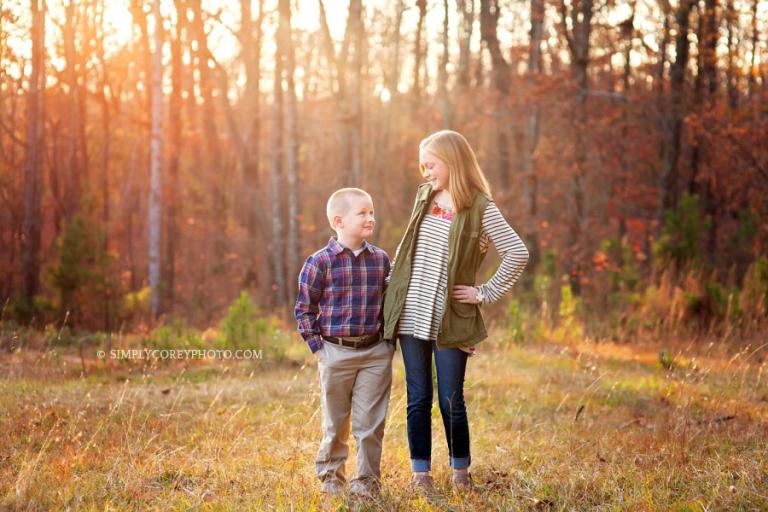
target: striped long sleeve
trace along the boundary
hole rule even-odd
[[[529,257],[529,252],[521,239],[503,216],[494,202],[489,202],[483,215],[482,226],[481,243],[485,244],[489,243],[493,244],[502,260],[500,266],[488,282],[480,285],[481,289],[486,298],[483,303],[492,303],[498,301],[503,295],[507,293],[518,280],[527,264]]]

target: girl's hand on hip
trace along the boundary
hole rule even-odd
[[[453,289],[451,297],[459,302],[463,303],[474,304],[479,304],[480,302],[477,298],[478,289],[473,286],[459,285],[455,285]]]

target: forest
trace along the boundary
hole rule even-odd
[[[532,257],[518,296],[525,311],[562,299],[563,278],[586,316],[622,311],[614,321],[627,321],[635,309],[650,306],[649,287],[683,290],[682,315],[696,323],[753,323],[764,316],[767,280],[766,219],[768,106],[766,100],[768,5],[758,1],[528,2],[471,1],[447,2],[247,2],[73,2],[3,2],[0,36],[2,130],[0,134],[2,279],[0,286],[5,318],[40,327],[67,317],[67,326],[106,331],[174,317],[203,325],[220,315],[242,290],[267,312],[291,307],[300,262],[333,234],[322,220],[327,195],[341,186],[360,186],[373,192],[377,215],[376,244],[393,253],[419,182],[417,142],[431,132],[448,127],[462,132],[475,147],[497,203],[528,246]]]
[[[326,200],[339,187],[361,187],[371,193],[377,214],[373,242],[394,257],[420,183],[418,142],[439,129],[453,129],[467,136],[491,185],[493,199],[531,253],[527,268],[509,296],[483,310],[492,338],[473,371],[479,432],[488,434],[487,465],[478,469],[485,486],[479,502],[425,504],[423,509],[488,505],[501,509],[586,509],[601,503],[634,510],[768,507],[765,441],[768,314],[768,1],[748,0],[1,0],[0,15],[0,386],[0,418],[15,434],[0,449],[0,508],[157,507],[167,499],[182,508],[218,499],[225,506],[261,507],[223,474],[249,474],[242,484],[279,509],[292,502],[312,509],[318,498],[304,485],[313,477],[304,465],[282,488],[277,458],[310,463],[315,446],[298,443],[318,396],[300,397],[293,386],[316,389],[308,352],[295,331],[293,309],[301,264],[333,235],[325,216]],[[109,357],[114,348],[258,349],[263,363],[122,361]],[[242,438],[296,435],[293,452],[238,452]],[[135,431],[151,436],[152,425],[172,427],[152,453],[139,454],[124,440]],[[393,442],[404,443],[403,382],[393,387]],[[490,396],[507,396],[512,382],[521,387],[520,415],[496,410]],[[386,446],[391,479],[405,478],[405,456]],[[215,444],[191,447],[189,438],[218,430]],[[488,281],[500,261],[493,256],[484,263],[477,282]],[[111,489],[106,497],[91,489],[79,496],[79,481]],[[169,413],[178,405],[196,419],[190,426]],[[389,495],[380,507],[389,510],[410,506]],[[64,420],[79,410],[96,425]],[[168,453],[178,445],[184,456],[176,467]],[[269,415],[270,409],[287,412],[282,424]],[[670,470],[657,478],[648,476],[659,466]],[[140,465],[120,462],[130,452]],[[211,460],[222,465],[212,476]]]
[[[492,185],[494,197],[532,253],[520,299],[522,309],[540,311],[544,301],[560,303],[563,278],[586,316],[614,313],[613,321],[626,322],[637,309],[656,307],[646,293],[650,286],[673,302],[675,289],[685,294],[678,313],[697,323],[748,322],[765,317],[768,165],[767,44],[768,5],[757,1],[576,1],[340,2],[140,2],[74,1],[43,3],[3,2],[0,37],[2,131],[0,135],[2,280],[0,285],[5,317],[40,326],[67,318],[68,326],[106,331],[175,316],[203,326],[215,318],[244,290],[267,312],[291,307],[300,263],[332,234],[321,219],[327,195],[341,186],[359,186],[373,191],[378,221],[376,244],[393,253],[420,177],[417,170],[418,140],[441,128],[453,128],[468,136]]]

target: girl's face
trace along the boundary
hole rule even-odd
[[[432,154],[421,148],[419,155],[419,164],[420,170],[423,176],[432,186],[433,190],[437,191],[444,190],[448,191],[449,183],[449,171],[447,165],[441,160]]]

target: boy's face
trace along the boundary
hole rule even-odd
[[[343,216],[334,216],[334,224],[337,232],[351,238],[357,238],[361,240],[369,238],[373,233],[375,224],[374,209],[372,201],[369,198],[362,196],[355,195],[348,198],[349,207],[347,211]]]

